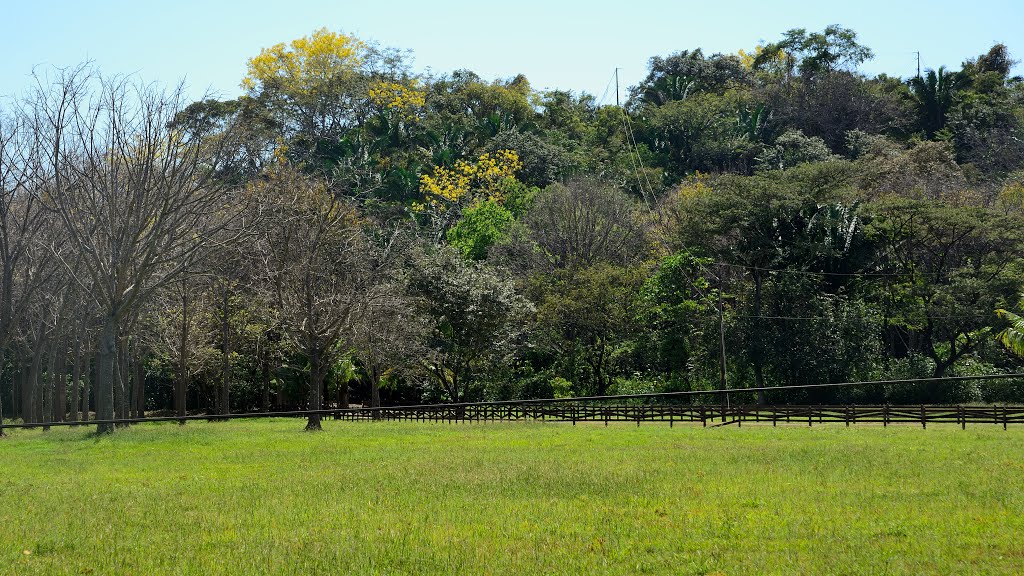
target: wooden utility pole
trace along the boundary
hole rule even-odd
[[[727,378],[727,371],[725,345],[724,310],[722,294],[724,286],[723,277],[723,266],[719,264],[717,277],[718,283],[718,313],[720,333],[719,344],[720,342],[720,385],[723,390],[728,389]]]

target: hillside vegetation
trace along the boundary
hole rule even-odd
[[[773,41],[731,54],[709,54],[694,46],[650,59],[648,74],[619,106],[563,90],[537,91],[524,76],[490,81],[468,71],[418,73],[405,52],[325,29],[265,49],[248,60],[240,98],[196,102],[133,77],[109,77],[91,65],[37,72],[35,85],[0,111],[0,413],[29,422],[137,416],[157,410],[175,414],[450,402],[1021,373],[1021,318],[1024,259],[1024,86],[1004,45],[907,79],[858,71],[873,54],[850,29],[831,25],[821,31],[789,30]],[[854,399],[834,390],[734,399],[738,402],[897,403],[1023,402],[1024,379],[985,384],[940,384],[867,387]]]

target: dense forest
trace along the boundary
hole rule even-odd
[[[706,54],[699,48],[651,58],[647,75],[620,105],[602,105],[593,95],[532,89],[524,75],[490,82],[467,70],[434,75],[414,71],[407,53],[326,30],[263,50],[249,60],[239,99],[187,101],[183,91],[103,73],[91,65],[38,72],[32,87],[0,108],[0,413],[29,422],[104,420],[153,413],[174,415],[630,393],[1020,372],[1024,257],[1024,85],[1005,46],[908,78],[864,75],[857,68],[873,55],[853,31],[832,25],[821,32],[791,29],[777,41],[734,54]],[[749,401],[1024,402],[1024,380],[985,384],[892,385],[751,397]]]

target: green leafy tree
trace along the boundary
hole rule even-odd
[[[796,68],[803,77],[810,78],[838,70],[851,70],[873,57],[873,51],[857,42],[857,32],[837,25],[829,25],[821,32],[808,32],[803,28],[791,29],[784,34],[782,40],[765,46],[753,60],[754,69],[761,68],[783,56],[789,69]]]
[[[716,310],[715,291],[707,278],[708,270],[712,263],[710,258],[697,258],[686,252],[679,252],[663,259],[654,273],[645,281],[641,294],[640,322],[646,327],[647,334],[640,343],[641,347],[647,348],[654,368],[659,372],[681,377],[692,385],[692,375],[701,361],[701,357],[717,357],[706,348],[704,334],[709,326],[709,320]]]
[[[749,82],[749,72],[742,64],[741,59],[735,55],[714,54],[705,58],[703,51],[699,48],[692,51],[684,50],[664,58],[657,56],[651,58],[648,65],[649,71],[647,77],[632,89],[631,99],[637,104],[645,104],[659,106],[675,101],[683,100],[699,94],[722,94],[730,88]]]
[[[486,258],[489,248],[507,238],[509,229],[515,222],[515,218],[511,211],[495,201],[485,200],[465,210],[462,219],[452,228],[447,233],[448,242],[462,253],[464,257],[473,260],[482,260]]]
[[[963,207],[927,201],[890,199],[870,208],[875,214],[867,232],[878,241],[888,267],[901,275],[892,278],[880,301],[888,325],[900,327],[905,336],[905,352],[918,352],[934,362],[933,377],[943,377],[961,360],[978,352],[995,326],[990,311],[1019,292],[1021,282],[1011,269],[1024,243],[1024,230],[1017,218],[974,206]],[[932,400],[940,399],[941,390],[932,389]]]
[[[410,280],[410,292],[418,301],[418,311],[427,319],[428,327],[422,362],[427,375],[436,385],[441,397],[454,403],[479,399],[487,372],[497,363],[508,357],[517,344],[524,321],[533,310],[529,302],[516,291],[514,283],[498,271],[482,264],[466,262],[456,250],[446,247],[438,247],[431,252],[422,255]]]
[[[639,132],[640,141],[646,144],[655,155],[659,165],[665,168],[666,176],[673,182],[695,171],[718,172],[730,169],[737,161],[741,147],[736,128],[736,111],[742,100],[742,95],[731,93],[724,97],[712,94],[697,94],[686,99],[673,101],[659,107],[645,111],[644,126]]]
[[[533,289],[537,303],[537,322],[540,341],[556,358],[565,377],[577,385],[576,393],[602,395],[608,393],[616,375],[621,374],[625,349],[639,330],[638,320],[641,302],[638,295],[643,285],[644,273],[640,268],[626,268],[604,263],[587,267],[561,270],[549,276],[536,277],[535,281],[543,285]]]

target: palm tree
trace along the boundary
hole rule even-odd
[[[946,117],[953,103],[954,92],[965,82],[966,78],[961,72],[947,72],[943,65],[936,70],[927,70],[924,77],[918,76],[909,80],[908,85],[916,100],[921,126],[929,139],[945,127]]]
[[[1012,352],[1020,356],[1024,356],[1024,316],[1002,309],[996,310],[998,317],[1005,319],[1009,322],[1009,326],[1003,330],[997,335],[997,339]],[[1022,294],[1021,300],[1017,307],[1024,311],[1024,294]]]

